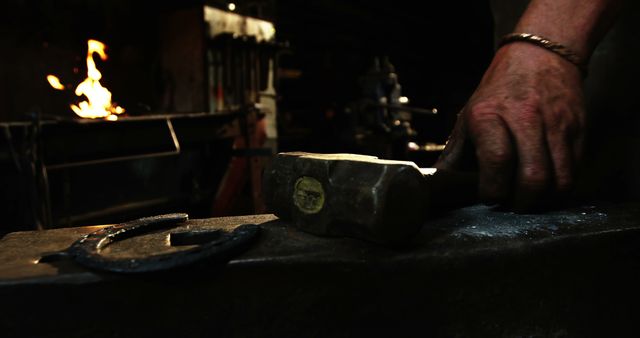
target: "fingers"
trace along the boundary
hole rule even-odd
[[[570,139],[567,134],[555,131],[550,131],[547,135],[547,142],[553,167],[554,178],[553,182],[555,191],[563,195],[569,192],[573,188],[574,158],[577,156],[576,151],[572,145]]]
[[[454,169],[467,168],[462,164],[469,155],[469,146],[475,147],[476,162],[478,171],[478,196],[483,203],[507,205],[519,212],[533,211],[562,202],[573,188],[576,166],[582,155],[582,134],[580,125],[569,121],[570,112],[558,115],[551,118],[536,107],[525,105],[515,110],[498,105],[485,103],[471,106],[464,110],[458,119],[456,126],[443,153],[436,164],[437,169]]]
[[[544,123],[537,111],[528,111],[524,110],[515,115],[513,120],[509,121],[514,137],[518,154],[518,168],[516,174],[516,180],[514,200],[514,209],[520,211],[533,210],[544,204],[543,198],[549,187],[552,166],[545,134],[546,132]]]
[[[552,159],[549,153],[544,122],[538,112],[523,110],[515,114],[509,114],[505,120],[499,107],[472,108],[468,113],[468,132],[476,148],[479,173],[479,196],[484,203],[491,204],[499,203],[506,204],[510,199],[512,208],[518,211],[534,210],[543,204],[544,195],[548,192],[549,184],[552,177],[552,166],[556,165],[563,178],[562,184],[570,186],[571,172],[571,157],[565,144],[556,141],[557,149]]]
[[[472,140],[476,148],[476,155],[478,166],[479,181],[478,192],[481,202],[488,204],[496,204],[505,202],[511,193],[510,187],[513,180],[513,174],[515,166],[515,155],[510,134],[507,125],[499,115],[495,114],[485,114],[470,112],[469,132]]]

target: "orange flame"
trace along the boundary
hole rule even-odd
[[[65,89],[64,85],[62,85],[58,77],[57,77],[53,75],[47,75],[47,80],[51,86],[55,89],[59,90],[63,90]]]
[[[111,121],[117,120],[117,115],[124,113],[125,109],[112,103],[111,100],[112,95],[110,91],[101,85],[99,81],[103,76],[97,68],[92,54],[97,53],[102,60],[107,60],[107,56],[105,52],[106,45],[99,41],[90,39],[88,42],[88,49],[86,61],[87,65],[87,78],[76,87],[75,92],[77,96],[85,96],[88,100],[80,102],[78,105],[70,104],[71,109],[79,116],[85,118],[104,118]],[[64,89],[58,79],[57,83],[63,88],[56,87],[55,83],[56,77],[50,74],[47,78],[52,86],[57,89]],[[55,80],[50,79],[55,77]]]

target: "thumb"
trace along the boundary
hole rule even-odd
[[[467,128],[462,111],[457,116],[456,122],[452,131],[446,143],[445,148],[438,158],[434,166],[435,168],[442,169],[471,171],[475,171],[477,166],[475,159],[475,154],[472,143],[467,136]]]

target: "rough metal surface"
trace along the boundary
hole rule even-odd
[[[0,241],[0,294],[6,314],[0,318],[4,336],[75,337],[207,336],[262,337],[339,336],[534,337],[631,336],[640,315],[637,305],[640,301],[640,208],[638,204],[589,206],[538,215],[517,215],[480,206],[461,209],[434,220],[416,236],[409,247],[396,249],[347,238],[324,238],[304,233],[270,215],[192,220],[180,227],[186,229],[231,229],[245,223],[261,223],[262,234],[254,247],[223,266],[205,264],[175,273],[134,277],[92,272],[64,261],[39,264],[34,263],[42,253],[64,249],[81,236],[98,228],[92,227],[9,234]],[[116,242],[104,254],[123,257],[170,249],[165,231]],[[142,249],[140,243],[155,243]],[[116,315],[117,321],[102,320]]]
[[[425,219],[430,197],[427,182],[414,162],[384,160],[371,156],[351,154],[317,154],[300,152],[278,153],[265,170],[263,182],[264,199],[269,209],[281,218],[287,220],[304,231],[320,235],[349,236],[381,243],[402,242],[419,230]],[[393,222],[393,227],[385,226]]]
[[[39,232],[32,231],[11,233],[0,239],[0,286],[27,283],[45,284],[50,283],[65,283],[78,284],[109,279],[114,276],[86,269],[69,259],[62,258],[45,263],[39,263],[42,257],[54,253],[66,251],[74,242],[96,231],[108,228],[108,226],[90,226],[84,227],[48,230]],[[177,246],[171,246],[168,240],[170,233],[193,231],[204,229],[219,229],[229,233],[239,226],[245,224],[259,224],[276,218],[269,215],[229,218],[221,218],[206,220],[191,220],[174,228],[148,233],[125,239],[115,244],[107,246],[99,254],[110,260],[141,259],[154,255],[174,254],[180,251],[187,251],[196,247],[195,245]]]
[[[640,223],[633,206],[617,206],[613,208],[586,206],[570,210],[531,215],[497,211],[485,206],[478,205],[457,210],[428,223],[407,247],[401,249],[371,244],[357,239],[320,237],[300,231],[272,215],[263,215],[191,220],[177,227],[129,238],[105,248],[101,253],[108,259],[144,258],[153,255],[169,254],[191,249],[196,246],[171,246],[168,240],[170,233],[214,229],[231,231],[237,226],[249,223],[260,224],[264,231],[261,240],[246,253],[230,261],[230,265],[238,266],[258,264],[263,266],[283,264],[341,264],[381,266],[403,262],[416,262],[422,259],[445,258],[473,255],[481,251],[507,252],[519,249],[536,247],[578,238],[604,237],[621,232],[634,233],[640,230]],[[35,232],[20,232],[9,234],[0,241],[0,285],[11,283],[18,279],[27,279],[19,282],[37,282],[68,281],[77,276],[74,283],[92,280],[97,277],[71,263],[63,262],[69,269],[57,270],[55,261],[50,264],[36,264],[41,256],[67,247],[82,236],[100,229],[96,227],[83,227]]]

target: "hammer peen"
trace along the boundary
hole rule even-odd
[[[414,162],[385,160],[372,156],[349,154],[319,154],[299,152],[278,153],[265,170],[263,180],[263,191],[265,202],[269,210],[282,219],[290,221],[302,231],[324,236],[342,236],[353,237],[384,244],[396,245],[407,241],[419,231],[429,217],[453,208],[471,204],[476,201],[477,179],[475,174],[462,173],[438,170],[434,168],[419,168]]]

